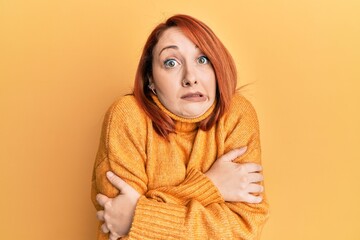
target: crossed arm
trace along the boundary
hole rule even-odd
[[[231,162],[235,159],[245,153],[246,147],[240,149],[236,149],[227,153],[217,160],[205,175],[218,189],[224,201],[229,202],[240,202],[256,204],[261,202],[263,198],[259,195],[263,190],[263,185],[257,184],[263,180],[263,175],[259,173],[262,169],[260,165],[252,163],[248,163],[240,164]],[[138,200],[141,196],[138,192],[119,177],[111,172],[107,172],[107,178],[121,193],[114,198],[109,198],[102,194],[98,194],[96,198],[98,202],[104,209],[97,212],[97,216],[99,220],[104,222],[101,227],[102,231],[109,234],[110,240],[115,240],[123,236],[127,235],[130,229]],[[180,188],[186,188],[187,183],[186,180],[181,185],[169,188],[165,187],[150,191],[145,195],[153,199],[160,199],[164,202],[186,206],[192,200],[197,200],[204,208],[211,203],[196,192],[198,191],[187,193],[183,191],[179,191]]]

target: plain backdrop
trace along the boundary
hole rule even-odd
[[[360,138],[360,0],[236,0],[230,1],[190,0],[174,1],[70,0],[0,0],[0,207],[0,239],[95,240],[95,211],[90,200],[90,187],[93,164],[99,141],[100,130],[104,114],[111,103],[121,96],[132,91],[133,80],[140,53],[147,37],[153,27],[175,13],[189,14],[203,21],[212,28],[233,55],[239,72],[238,86],[251,83],[242,93],[255,105],[260,120],[266,190],[271,206],[271,215],[263,233],[262,240],[282,240],[327,239],[360,240],[360,182],[359,178],[360,158],[359,150]]]

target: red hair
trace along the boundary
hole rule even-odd
[[[209,130],[220,118],[228,108],[232,97],[236,90],[237,76],[235,64],[230,54],[225,47],[209,27],[200,21],[192,17],[185,15],[175,15],[166,20],[166,22],[160,24],[152,31],[145,44],[139,63],[136,74],[134,86],[134,95],[137,101],[140,106],[152,120],[155,131],[166,139],[170,133],[175,132],[175,125],[173,121],[170,117],[157,107],[151,96],[151,91],[148,87],[149,81],[149,77],[152,77],[152,69],[153,51],[163,32],[169,28],[174,27],[180,28],[184,35],[188,37],[209,59],[214,70],[217,84],[216,91],[216,98],[217,100],[215,108],[211,115],[199,123],[199,128],[205,131]]]

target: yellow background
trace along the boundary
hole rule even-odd
[[[131,91],[135,71],[141,50],[146,38],[154,26],[174,13],[185,13],[201,19],[211,27],[232,53],[239,71],[239,84],[253,83],[243,92],[256,107],[260,120],[267,193],[271,204],[271,217],[264,230],[263,240],[339,239],[344,240],[360,240],[360,156],[359,152],[360,136],[360,0],[297,0],[185,1],[55,0],[0,0],[0,164],[0,239],[21,239],[84,240],[95,239],[95,212],[90,201],[90,179],[104,112],[116,98]]]

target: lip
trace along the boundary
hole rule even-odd
[[[181,96],[181,99],[188,101],[196,102],[205,101],[206,99],[205,95],[203,93],[199,92],[194,92],[192,93],[188,93]]]

